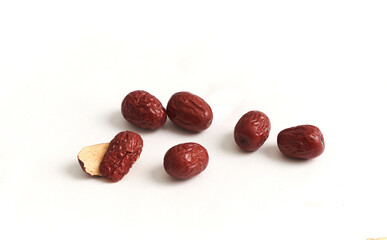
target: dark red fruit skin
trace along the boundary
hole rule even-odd
[[[153,130],[162,127],[165,123],[167,118],[166,111],[162,104],[156,97],[145,91],[138,90],[129,93],[123,100],[121,106],[121,112],[124,118],[129,122],[134,125],[145,129],[149,129]]]
[[[187,130],[194,132],[200,132],[208,128],[212,124],[213,116],[212,110],[210,106],[203,99],[198,96],[188,92],[180,92],[173,94],[167,105],[167,114],[171,121],[177,125]]]
[[[104,156],[102,161],[100,164],[100,171],[102,176],[113,182],[116,182],[122,179],[129,171],[132,166],[140,156],[142,149],[143,145],[143,141],[140,135],[136,133],[128,131],[124,131],[117,134],[109,144],[107,151]]]
[[[177,179],[183,180],[191,178],[199,174],[204,171],[208,164],[209,158],[208,152],[204,147],[199,144],[190,142],[177,145],[169,149],[166,153],[164,157],[164,168],[169,175]]]
[[[325,144],[324,140],[323,135],[320,130],[316,126],[310,125],[299,125],[299,126],[288,128],[283,130],[278,134],[277,139],[277,144],[279,149],[285,156],[296,159],[309,159],[314,158],[322,154],[325,148]]]
[[[236,125],[234,129],[234,139],[236,143],[242,150],[247,151],[254,151],[260,148],[268,138],[271,128],[271,124],[269,119],[265,113],[258,111],[249,111],[240,118]]]

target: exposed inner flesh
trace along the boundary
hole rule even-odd
[[[106,152],[109,145],[109,143],[104,143],[100,144],[89,146],[82,148],[78,155],[78,159],[84,164],[84,170],[88,173],[93,176],[102,176],[99,169],[100,164]]]

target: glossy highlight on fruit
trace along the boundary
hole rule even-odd
[[[121,112],[124,118],[129,122],[134,125],[145,129],[149,129],[153,130],[161,127],[165,124],[167,116],[165,108],[163,107],[161,103],[156,97],[145,91],[139,90],[129,93],[123,100],[121,106]]]
[[[167,114],[171,121],[177,125],[187,130],[194,132],[200,132],[208,128],[211,124],[213,119],[213,115],[211,107],[207,103],[207,102],[198,96],[188,92],[180,92],[173,94],[167,105]]]
[[[134,132],[124,131],[117,134],[110,143],[100,165],[100,172],[102,176],[113,182],[116,182],[122,179],[129,171],[132,166],[140,156],[142,149],[143,145],[143,141],[140,135]]]
[[[278,134],[277,139],[277,144],[279,149],[285,156],[296,159],[309,159],[314,158],[322,154],[325,148],[325,144],[323,135],[320,130],[316,126],[310,125],[299,125],[299,126],[288,128],[283,130]]]
[[[271,124],[269,119],[265,113],[258,111],[249,111],[240,118],[236,125],[234,129],[234,139],[236,143],[242,150],[247,151],[254,151],[260,148],[264,143],[268,137],[271,129]]]
[[[164,157],[164,168],[168,174],[174,178],[182,180],[191,178],[199,174],[204,171],[208,164],[209,156],[207,151],[202,145],[195,143],[191,142],[177,145],[173,147],[168,150]]]

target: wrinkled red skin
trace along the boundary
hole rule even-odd
[[[166,111],[159,100],[154,96],[145,91],[138,90],[130,93],[123,99],[121,106],[121,112],[124,118],[129,122],[134,125],[145,129],[149,129],[153,130],[162,127],[165,123],[167,118]]]
[[[177,145],[173,147],[168,150],[164,157],[164,167],[167,173],[171,176],[177,179],[183,180],[191,178],[199,174],[204,171],[208,164],[209,158],[208,152],[204,147],[199,144],[190,142],[192,143],[185,143]]]
[[[128,131],[124,131],[117,134],[110,143],[101,163],[100,164],[100,171],[102,176],[106,178],[112,182],[116,182],[121,180],[129,171],[132,166],[140,156],[142,149],[143,145],[143,141],[140,135],[136,133]]]
[[[208,128],[211,124],[213,119],[213,115],[212,110],[208,104],[204,100],[198,96],[188,92],[178,92],[173,95],[170,99],[167,106],[167,114],[171,121],[177,125],[189,131],[196,132],[200,132]]]
[[[242,150],[251,152],[256,150],[260,148],[268,138],[271,128],[271,124],[269,119],[265,113],[258,111],[249,111],[240,118],[234,129],[234,139],[236,143]]]
[[[314,158],[322,154],[325,148],[325,144],[324,140],[323,135],[319,129],[315,126],[311,125],[301,125],[299,126],[293,127],[285,129],[280,132],[277,137],[277,144],[279,149],[285,156],[296,159],[309,159]]]

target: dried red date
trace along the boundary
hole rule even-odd
[[[124,131],[117,134],[110,143],[100,165],[100,172],[102,176],[108,179],[113,182],[116,182],[122,179],[129,171],[132,166],[140,156],[142,149],[143,145],[143,141],[140,135],[136,133],[128,131]]]
[[[167,106],[167,114],[171,121],[177,125],[187,130],[195,132],[199,132],[204,130],[208,128],[211,124],[213,119],[213,115],[212,111],[210,107],[203,99],[198,96],[188,92],[178,92],[173,95],[170,99]]]
[[[249,111],[240,118],[234,129],[234,139],[237,145],[242,149],[246,151],[254,151],[260,148],[266,140],[268,138],[271,127],[270,119],[263,112],[257,111]]]
[[[285,129],[280,132],[277,137],[277,144],[280,151],[286,156],[291,158],[300,159],[308,159],[316,157],[322,154],[324,150],[325,146],[323,135],[319,129],[315,126],[311,125],[301,125],[299,126],[293,127]]]
[[[78,155],[78,161],[83,171],[92,176],[102,176],[99,169],[101,161],[102,161],[103,157],[105,154],[109,145],[108,143],[101,143],[103,144],[98,144],[82,148]]]
[[[157,129],[161,127],[165,124],[167,115],[166,116],[166,111],[159,100],[154,96],[145,91],[138,90],[130,93],[123,99],[121,106],[121,111],[124,118],[129,122],[136,126],[146,129]]]
[[[207,151],[204,147],[199,144],[190,142],[192,143],[185,143],[177,145],[173,147],[168,150],[164,157],[164,167],[167,173],[171,176],[177,179],[188,179],[193,177],[204,171],[208,164],[209,156]]]

